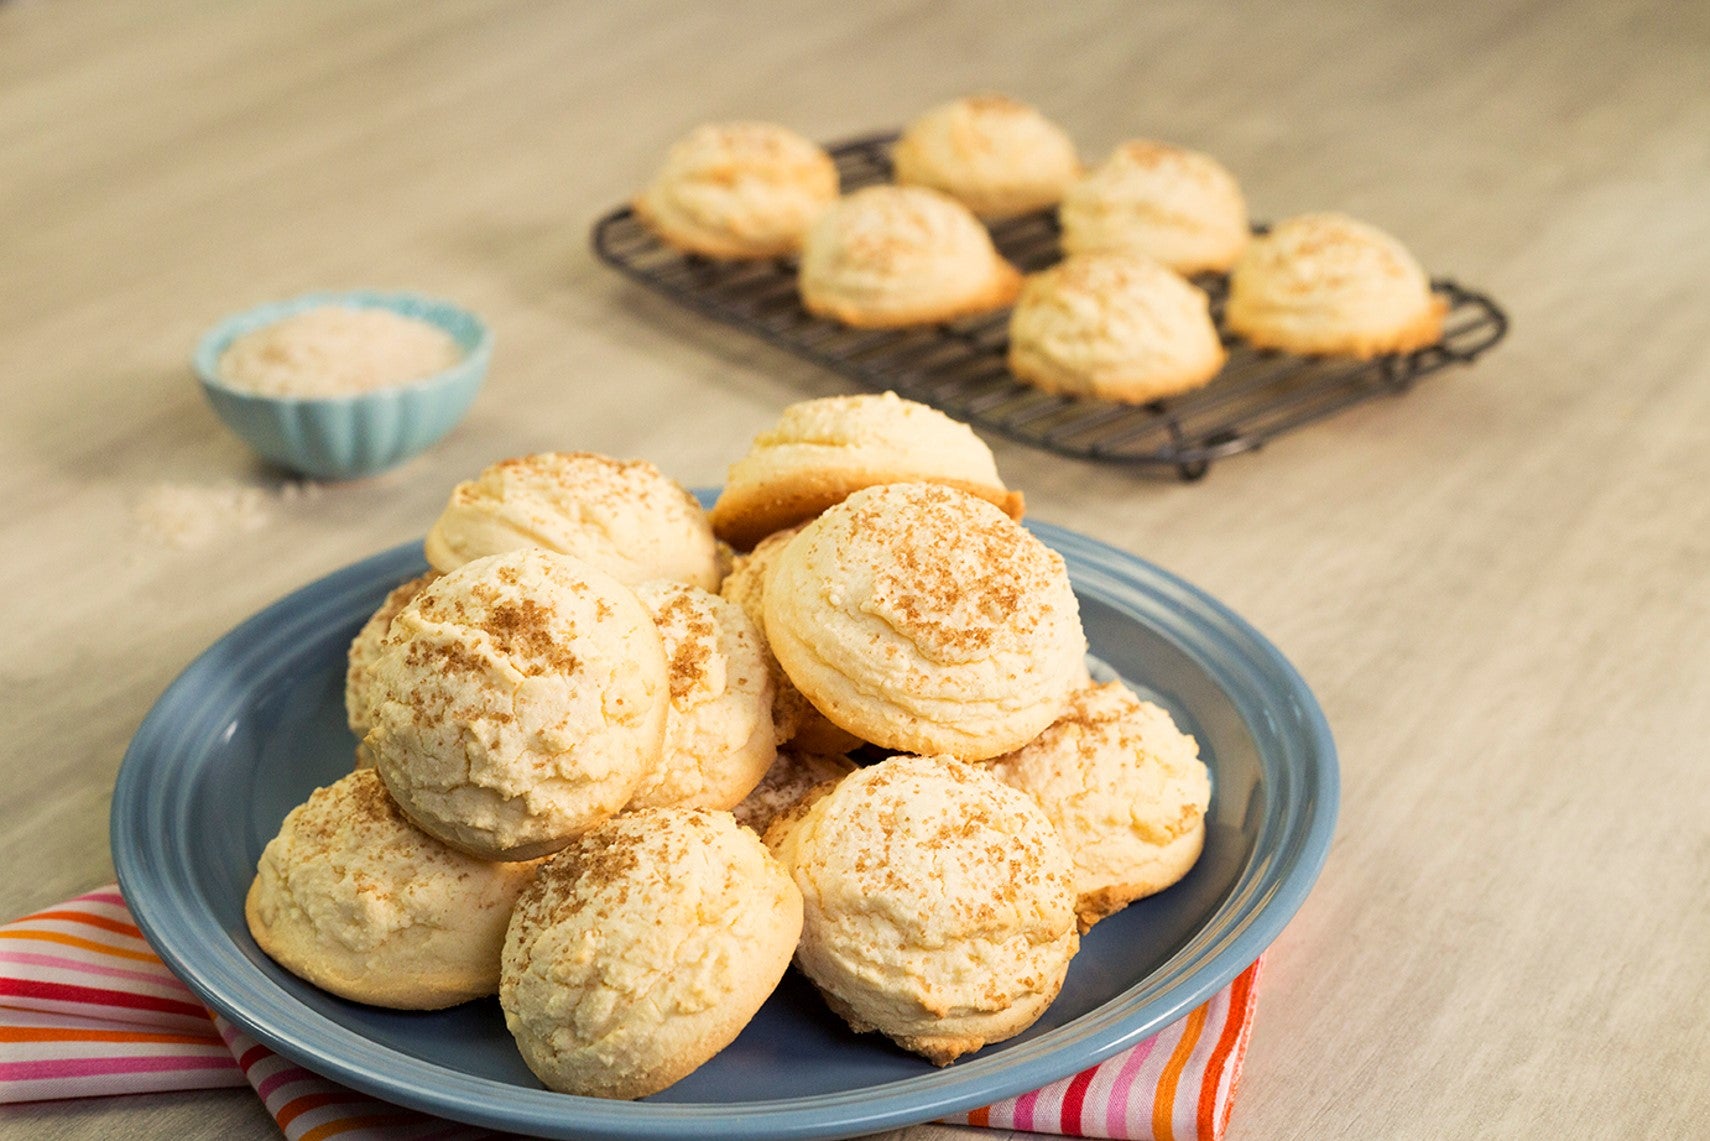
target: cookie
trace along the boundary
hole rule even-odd
[[[394,799],[418,826],[448,844],[488,859],[526,859],[549,853],[624,806],[661,762],[669,700],[667,664],[654,620],[629,588],[579,560],[538,548],[526,548],[469,562],[427,586],[393,619],[370,674],[375,724],[363,741]]]
[[[746,550],[767,536],[808,521],[857,490],[882,483],[927,482],[953,486],[987,500],[1018,520],[1024,512],[1024,496],[1004,486],[990,448],[966,425],[926,405],[886,392],[821,398],[788,405],[774,427],[756,437],[746,454],[730,467],[727,480],[709,515],[715,534]]]
[[[1133,901],[1157,893],[1179,881],[1193,866],[1202,851],[1211,784],[1194,739],[1180,731],[1166,710],[1140,699],[1118,681],[1075,692],[1062,716],[1033,741],[987,766],[998,779],[1035,797],[1063,839],[1073,859],[1078,915],[1083,931]]]
[[[887,393],[819,398],[787,406],[774,427],[756,437],[746,454],[730,467],[727,480],[709,514],[715,534],[741,549],[748,549],[769,535],[806,522],[860,488],[891,482],[932,482],[960,488],[994,503],[1016,519],[1024,512],[1024,497],[1004,486],[990,448],[966,425],[928,406]]]
[[[800,297],[808,312],[859,328],[893,328],[939,323],[1004,307],[1012,302],[1020,286],[1020,273],[999,255],[982,223],[960,202],[929,188],[876,185],[857,190],[824,212],[809,230],[803,245],[799,273]]]
[[[1229,269],[1249,242],[1250,226],[1243,196],[1233,175],[1209,155],[1147,140],[1125,142],[1104,162],[1067,190],[1059,210],[1064,253],[1125,252],[1149,257],[1184,275]]]
[[[801,896],[794,883],[755,835],[724,812],[661,807],[628,813],[605,822],[544,863],[514,910],[503,951],[500,1000],[508,1027],[530,1069],[553,1091],[626,1100],[653,1094],[686,1076],[730,1043],[769,997],[787,967],[802,926]]]
[[[808,752],[839,754],[847,752],[862,744],[857,738],[831,723],[807,702],[778,662],[764,633],[764,590],[776,556],[799,529],[793,527],[767,536],[748,553],[734,557],[730,570],[720,587],[720,594],[740,606],[749,618],[759,636],[775,692],[772,709],[775,743],[781,746],[788,743]]]
[[[375,771],[363,769],[319,790],[287,815],[277,835],[265,846],[244,907],[248,926],[259,947],[283,967],[316,986],[353,1001],[401,1009],[439,1009],[498,992],[500,955],[513,904],[533,875],[533,862],[489,863],[446,846],[417,829],[396,806]]]
[[[804,924],[795,962],[857,1033],[875,1030],[939,1065],[1025,1030],[1050,1006],[1079,945],[1070,857],[1036,802],[977,767],[945,757],[894,757],[844,777],[779,838],[777,853],[804,896]]]
[[[763,639],[741,607],[720,596],[685,584],[659,580],[636,587],[636,595],[655,620],[666,657],[669,696],[662,761],[631,798],[630,808],[675,806],[729,809],[741,802],[766,774],[776,755],[772,717],[774,689]]]
[[[1018,378],[1045,391],[1131,403],[1143,403],[1203,386],[1219,372],[1226,357],[1204,292],[1155,261],[1129,253],[1078,254],[1028,279],[1010,319],[1008,364]]]
[[[671,147],[660,170],[632,204],[638,219],[666,244],[688,253],[729,260],[761,259],[797,252],[808,226],[839,197],[839,176],[833,161],[821,147],[785,127],[763,122],[731,122],[701,125]]]
[[[765,626],[774,653],[802,694],[830,720],[861,739],[888,749],[977,760],[1011,751],[1038,734],[1055,718],[1081,670],[1086,642],[1063,558],[989,503],[956,489],[932,484],[896,483],[859,490],[803,528],[781,552],[765,593]]]
[[[1406,249],[1385,232],[1337,213],[1318,213],[1289,218],[1253,242],[1232,271],[1224,318],[1229,329],[1256,347],[1278,349],[1296,354],[1343,356],[1365,359],[1382,354],[1408,352],[1440,341],[1447,303],[1433,292],[1426,274]]]
[[[419,591],[439,576],[434,570],[394,587],[359,631],[348,649],[345,694],[348,726],[360,741],[372,726],[372,700],[369,693],[369,676],[392,620]]]
[[[959,200],[981,218],[1002,219],[1055,205],[1081,174],[1081,162],[1069,137],[1035,108],[1002,95],[986,94],[961,98],[929,110],[907,126],[891,151],[896,182],[939,190]]]
[[[846,756],[785,749],[778,752],[775,760],[761,781],[740,804],[732,810],[737,821],[764,838],[773,822],[809,797],[811,793],[823,786],[826,790],[858,767]]]
[[[526,547],[540,547],[576,557],[628,585],[665,577],[715,591],[720,578],[720,556],[704,510],[689,492],[648,461],[616,459],[588,452],[550,452],[508,459],[489,466],[475,479],[457,484],[423,545],[429,564],[445,573],[473,559]]]

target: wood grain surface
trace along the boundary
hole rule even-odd
[[[0,918],[111,880],[106,811],[121,752],[153,700],[198,651],[256,608],[333,569],[424,532],[453,483],[500,457],[563,446],[652,459],[686,484],[710,484],[789,401],[849,390],[845,382],[642,294],[587,253],[589,223],[637,189],[671,141],[697,122],[736,117],[778,120],[824,140],[897,124],[944,97],[991,88],[1037,103],[1095,157],[1129,136],[1161,137],[1216,154],[1239,176],[1257,218],[1339,208],[1396,233],[1429,268],[1491,292],[1513,316],[1512,335],[1486,359],[1214,467],[1198,485],[1139,477],[993,441],[1002,471],[1038,518],[1080,529],[1155,561],[1219,596],[1275,640],[1319,694],[1340,745],[1345,797],[1335,845],[1315,892],[1272,950],[1230,1138],[1710,1136],[1710,78],[1710,8],[1700,4],[1258,3],[376,4],[10,3],[0,6],[0,624]],[[403,287],[456,298],[487,316],[498,342],[490,380],[465,423],[429,454],[376,480],[292,490],[216,421],[185,367],[199,332],[227,312],[310,288]],[[264,1137],[274,1127],[244,1090],[11,1107],[0,1112],[4,1136]],[[252,490],[251,509],[176,547],[140,513],[163,488]],[[888,1135],[915,1141],[1000,1135],[928,1125]]]

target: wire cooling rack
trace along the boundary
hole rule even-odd
[[[1173,471],[1185,479],[1198,479],[1219,458],[1256,449],[1265,442],[1374,397],[1404,393],[1420,378],[1450,365],[1470,363],[1505,337],[1509,319],[1491,298],[1441,278],[1431,283],[1449,304],[1442,341],[1420,350],[1362,361],[1300,356],[1253,348],[1223,332],[1229,359],[1213,382],[1195,391],[1139,405],[1044,393],[1016,379],[1006,367],[1008,310],[938,325],[896,330],[857,330],[805,312],[798,299],[795,261],[788,257],[755,262],[720,262],[679,252],[658,241],[625,206],[597,221],[591,237],[596,256],[642,285],[709,317],[747,332],[875,390],[892,390],[981,428],[1061,455]],[[1002,254],[1026,273],[1043,269],[1061,258],[1055,211],[1043,210],[992,225],[993,240]],[[853,140],[830,148],[845,192],[891,178],[890,149],[894,133]],[[1227,282],[1220,274],[1194,278],[1208,292],[1220,330]]]

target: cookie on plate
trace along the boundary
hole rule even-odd
[[[477,478],[457,484],[423,543],[428,563],[445,573],[473,559],[526,547],[540,547],[570,555],[631,586],[656,578],[674,579],[715,591],[721,576],[720,555],[705,513],[694,496],[648,461],[616,459],[588,452],[549,452],[503,460],[488,467]]]
[[[775,742],[780,746],[788,743],[800,750],[818,753],[841,754],[858,747],[862,742],[829,721],[810,704],[789,678],[772,652],[764,630],[764,591],[777,555],[800,528],[794,527],[767,535],[750,553],[734,556],[729,572],[720,586],[720,595],[742,607],[758,634],[774,688],[772,712]]]
[[[795,962],[856,1032],[875,1030],[939,1065],[1020,1032],[1033,1023],[1055,998],[1078,945],[1072,869],[1067,851],[1036,802],[977,767],[945,757],[894,757],[844,777],[777,838],[777,855],[802,890],[805,920]]]
[[[742,801],[764,777],[776,757],[772,716],[774,687],[762,638],[741,606],[718,595],[681,583],[659,580],[637,586],[636,595],[652,615],[661,636],[667,664],[669,698],[662,761],[631,798],[630,808],[674,806],[730,809]]]
[[[1016,519],[1022,517],[1023,496],[1006,488],[997,471],[992,451],[968,426],[928,406],[889,393],[826,397],[787,406],[776,425],[756,438],[745,455],[733,465],[710,515],[715,534],[741,549],[749,549],[768,535],[805,522],[862,487],[894,482],[932,482],[954,486],[992,502]]]
[[[1110,157],[1067,191],[1059,211],[1063,250],[1069,254],[1116,251],[1146,255],[1185,275],[1226,270],[1236,261],[1250,238],[1250,226],[1244,199],[1233,175],[1209,155],[1148,140],[1135,140],[1119,146]]]
[[[1253,242],[1232,271],[1225,315],[1227,327],[1253,345],[1305,355],[1349,356],[1361,359],[1419,349],[1441,340],[1447,303],[1434,293],[1422,268],[1397,240],[1377,228],[1336,213],[1314,213],[1287,219]]]
[[[813,753],[792,749],[782,749],[761,781],[733,811],[737,821],[764,838],[773,822],[823,786],[827,789],[837,781],[855,770],[857,766],[845,755]]]
[[[513,904],[533,875],[534,862],[491,862],[471,857],[424,834],[398,809],[375,771],[362,768],[319,790],[287,815],[277,835],[265,846],[244,906],[248,927],[260,948],[289,971],[325,990],[354,1001],[399,1009],[439,1009],[498,992],[500,955]]]
[[[525,548],[467,563],[424,588],[392,621],[370,675],[374,725],[363,742],[393,797],[416,824],[442,841],[483,858],[517,860],[550,853],[625,805],[661,762],[669,700],[668,667],[654,619],[629,588],[577,559],[539,548]]]
[[[1010,305],[1020,287],[1020,272],[999,255],[982,223],[959,201],[929,188],[877,185],[855,191],[824,212],[806,234],[801,257],[799,283],[802,304],[811,313],[859,328],[893,328],[940,323]]]
[[[1119,681],[1075,692],[1062,716],[1033,741],[988,765],[998,779],[1035,797],[1067,845],[1074,864],[1077,912],[1083,931],[1133,901],[1156,893],[1178,882],[1196,862],[1203,847],[1210,777],[1193,738],[1179,730],[1167,711],[1136,696]]]
[[[1082,172],[1075,146],[1063,131],[1032,106],[1001,95],[985,94],[961,98],[931,109],[909,124],[891,150],[895,177],[899,184],[924,186],[939,190],[961,201],[982,218],[1001,219],[1056,205]]]
[[[981,760],[1010,751],[1034,737],[1054,719],[1081,673],[1086,645],[1076,599],[1062,558],[992,504],[959,490],[934,484],[895,483],[859,490],[803,528],[781,552],[765,593],[765,625],[774,653],[798,688],[828,719],[866,742],[901,751]]]
[[[392,620],[417,593],[440,575],[432,570],[396,586],[361,628],[348,649],[345,694],[348,726],[360,741],[372,726],[372,701],[369,691],[369,676]],[[359,763],[371,763],[361,751],[359,746]]]
[[[813,142],[782,126],[760,122],[730,122],[701,125],[671,147],[660,170],[632,204],[638,219],[664,242],[685,252],[726,260],[762,259],[798,251],[808,226],[839,197],[839,176],[831,157]]]
[[[1008,363],[1015,376],[1045,391],[1131,403],[1143,403],[1203,386],[1219,372],[1226,356],[1210,312],[1208,295],[1158,262],[1131,253],[1077,254],[1028,279],[1010,319]]]
[[[771,995],[788,965],[803,924],[800,893],[786,872],[751,831],[738,825],[728,812],[656,807],[613,817],[543,863],[515,909],[504,944],[500,998],[506,1022],[528,1067],[551,1089],[567,1093],[626,1100],[650,1095],[682,1079],[729,1044]]]

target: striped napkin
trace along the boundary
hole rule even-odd
[[[149,949],[116,888],[109,886],[0,927],[0,1103],[251,1085],[290,1141],[428,1141],[472,1141],[501,1135],[391,1105],[339,1086],[290,1063],[202,1006]],[[945,1120],[951,1123],[1134,1141],[1216,1141],[1224,1135],[1253,1019],[1259,962],[1210,1000],[1153,1037],[1081,1073],[1029,1093]]]

